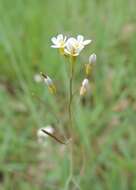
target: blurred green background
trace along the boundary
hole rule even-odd
[[[72,190],[102,190],[136,190],[136,89],[136,4],[135,0],[48,0],[0,0],[0,190],[59,190],[63,190],[67,189]],[[89,95],[81,101],[77,100],[74,111],[75,122],[73,134],[77,140],[74,145],[74,161],[72,178],[68,186],[68,181],[71,176],[70,165],[70,153],[68,147],[61,145],[50,138],[46,138],[44,145],[37,142],[37,130],[42,127],[48,125],[52,125],[58,133],[67,135],[66,111],[65,106],[65,97],[64,82],[65,78],[64,65],[63,61],[56,50],[50,48],[51,42],[51,37],[60,33],[74,36],[81,34],[94,41],[81,54],[78,61],[75,80],[78,86],[84,77],[84,64],[87,63],[89,55],[94,52],[97,54],[97,63],[93,74],[92,95]],[[42,71],[49,74],[55,81],[59,88],[57,97],[53,98],[48,92],[44,84],[35,82],[34,76]],[[44,101],[42,104],[37,98],[33,98],[32,93],[34,93]],[[58,124],[52,112],[57,114],[61,125]]]

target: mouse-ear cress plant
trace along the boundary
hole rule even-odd
[[[64,59],[68,60],[69,75],[68,77],[69,83],[69,87],[67,91],[68,97],[68,107],[67,111],[68,119],[68,126],[71,143],[64,142],[57,137],[52,133],[48,132],[45,128],[41,129],[41,132],[51,137],[59,143],[64,144],[68,144],[70,155],[70,159],[69,157],[70,163],[70,173],[68,178],[66,182],[65,189],[68,189],[71,182],[72,182],[73,178],[74,168],[73,170],[74,162],[74,156],[73,158],[74,152],[73,145],[75,145],[75,140],[73,134],[73,112],[72,114],[73,108],[73,100],[74,102],[73,96],[75,96],[75,90],[73,87],[73,82],[76,72],[75,74],[77,58],[85,47],[91,43],[91,40],[85,40],[83,35],[79,35],[75,38],[73,37],[69,37],[69,38],[61,34],[60,34],[55,37],[51,38],[52,43],[51,47],[59,50],[60,55],[64,57]],[[85,75],[84,79],[83,79],[78,91],[79,93],[79,97],[81,96],[85,96],[88,92],[90,88],[89,87],[89,80],[92,73],[93,68],[96,62],[96,56],[94,53],[89,56],[88,62],[85,66],[85,72],[84,70]],[[49,92],[54,95],[56,95],[57,89],[53,81],[49,76],[42,73],[41,73],[44,82],[48,88]]]
[[[72,118],[72,102],[74,93],[73,92],[73,80],[74,78],[77,59],[83,49],[93,41],[89,40],[85,40],[84,37],[85,36],[79,35],[75,38],[73,37],[69,37],[69,38],[61,34],[60,34],[55,37],[52,37],[51,39],[52,43],[51,47],[59,50],[60,55],[69,60],[69,66],[70,70],[69,75],[69,90],[68,95],[69,93],[68,102],[68,114],[69,122],[68,120],[69,129],[71,129],[73,125]],[[79,88],[79,94],[80,96],[84,96],[87,94],[89,85],[89,79],[92,72],[93,67],[96,62],[96,54],[92,53],[89,57],[88,63],[86,64],[85,65],[85,77],[82,82],[81,86]],[[41,74],[42,76],[44,81],[48,88],[51,94],[56,94],[56,87],[53,81],[49,76],[42,73]],[[56,140],[56,136],[54,139]]]

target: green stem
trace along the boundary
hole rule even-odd
[[[71,77],[70,75],[69,88],[69,105],[68,103],[69,116],[70,128],[72,128],[72,105],[73,91],[73,78],[74,68],[74,64],[72,61],[70,64],[71,69],[70,67],[70,73]]]
[[[69,123],[69,132],[71,131],[73,127],[72,112],[72,107],[73,91],[73,83],[74,67],[74,63],[75,65],[74,61],[71,61],[70,64],[70,72],[69,87],[69,98],[68,107]],[[73,173],[73,138],[71,142],[69,145],[70,147],[69,146],[70,150],[70,174],[66,182],[65,189],[66,190],[68,190],[70,182],[72,181]],[[70,135],[72,134],[71,132]]]

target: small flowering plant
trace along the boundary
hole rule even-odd
[[[68,121],[69,129],[72,129],[73,123],[72,107],[73,99],[73,95],[75,95],[73,87],[73,82],[75,74],[75,71],[74,73],[76,66],[77,58],[84,49],[85,47],[91,43],[91,40],[89,39],[84,39],[84,36],[80,35],[79,34],[76,38],[72,37],[69,37],[69,38],[62,34],[60,34],[55,37],[52,37],[51,40],[52,44],[51,47],[59,50],[61,56],[65,57],[64,58],[69,60],[69,66],[70,70],[69,74],[69,78],[68,103],[68,112],[67,110],[68,118],[69,118]],[[85,66],[85,77],[84,77],[80,87],[79,88],[79,96],[84,96],[88,93],[89,87],[89,80],[92,73],[93,68],[96,62],[96,53],[95,55],[94,53],[89,56],[87,65],[86,63]],[[55,85],[54,81],[46,74],[41,73],[43,80],[47,87],[48,87],[49,91],[51,94],[56,96],[57,88]],[[60,143],[65,144],[65,142],[63,142],[55,136],[49,131],[46,131],[46,129],[41,129],[41,132],[46,133],[44,134],[48,135],[53,138]]]

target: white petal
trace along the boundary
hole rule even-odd
[[[64,39],[64,43],[66,41],[67,37],[65,35]]]
[[[88,84],[89,84],[89,80],[86,78],[85,78],[82,83],[82,86],[86,88],[87,88]]]
[[[83,42],[84,38],[82,35],[78,35],[77,38],[77,39],[79,43]]]
[[[95,55],[94,53],[90,55],[89,58],[89,63],[92,64],[96,63],[96,53]]]
[[[85,45],[89,45],[87,44],[91,43],[92,40],[86,40],[82,43]]]
[[[64,52],[69,55],[70,54],[72,54],[66,49],[64,49]]]
[[[66,43],[66,46],[69,51],[73,50],[73,48],[77,42],[78,41],[74,38],[72,37],[68,39]]]
[[[75,44],[74,43],[78,41],[74,38],[72,37],[71,37],[67,40],[67,43]]]
[[[63,36],[64,35],[60,34],[57,36],[57,40],[63,40]]]
[[[82,44],[77,50],[78,54],[84,49],[84,46]]]
[[[52,37],[51,40],[55,45],[57,43],[57,39],[54,37]]]
[[[71,51],[73,47],[72,45],[73,44],[69,42],[69,43],[66,44],[67,50],[70,51]]]
[[[57,45],[51,45],[52,48],[61,48]]]

